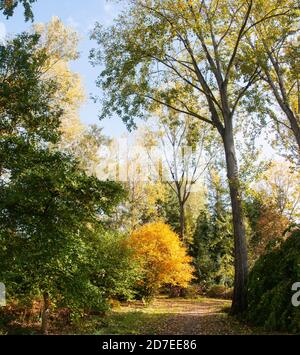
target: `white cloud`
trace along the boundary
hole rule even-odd
[[[0,44],[4,44],[5,42],[6,33],[7,33],[5,24],[1,22],[0,23]]]

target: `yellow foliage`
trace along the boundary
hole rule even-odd
[[[158,288],[165,284],[169,284],[183,287],[187,287],[189,283],[193,278],[193,268],[190,263],[191,261],[191,257],[187,255],[186,249],[180,240],[177,234],[173,232],[169,226],[161,222],[147,224],[141,227],[132,233],[129,243],[135,253],[135,257],[141,260],[146,273],[146,281],[149,286],[148,288]]]
[[[70,68],[69,63],[74,60],[78,59],[78,46],[79,38],[77,33],[72,28],[65,26],[61,20],[57,17],[52,17],[51,21],[46,24],[41,23],[34,26],[34,31],[40,35],[40,45],[41,49],[45,50],[48,56],[48,61],[44,69],[44,77],[54,79],[58,86],[58,91],[55,103],[58,107],[62,108],[64,112],[60,128],[63,135],[63,141],[67,144],[77,139],[84,129],[84,125],[81,122],[79,116],[79,108],[85,102],[86,98],[81,78],[79,74],[73,72]]]

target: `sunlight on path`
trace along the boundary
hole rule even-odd
[[[144,306],[142,302],[136,302],[122,306],[117,312],[123,313],[132,312],[139,312],[145,314],[152,314],[161,315],[160,321],[159,325],[156,325],[155,333],[165,335],[187,334],[198,335],[229,334],[252,334],[251,329],[242,325],[230,317],[224,312],[224,308],[230,307],[230,301],[210,299],[187,300],[183,299],[174,299],[158,298],[148,306]],[[145,331],[141,330],[142,335],[148,333]]]

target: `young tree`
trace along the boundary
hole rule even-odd
[[[259,4],[253,1],[216,1],[212,0],[179,2],[178,0],[129,1],[130,8],[119,17],[114,26],[107,30],[103,30],[100,25],[96,26],[93,37],[101,47],[101,51],[91,51],[91,58],[95,64],[104,62],[105,68],[100,75],[98,83],[105,91],[103,116],[111,116],[115,111],[131,128],[136,117],[143,117],[148,110],[153,111],[159,106],[164,106],[207,123],[217,130],[221,136],[226,158],[226,166],[230,191],[234,230],[235,266],[235,283],[232,312],[236,314],[242,312],[246,306],[244,288],[247,276],[247,253],[239,176],[234,137],[234,117],[241,101],[253,83],[258,80],[259,68],[254,68],[242,77],[237,65],[242,41],[255,25],[249,20]],[[271,13],[262,11],[258,22],[262,23],[283,13],[280,2],[272,7]]]
[[[10,172],[10,179],[2,184],[0,192],[2,197],[0,205],[1,245],[5,247],[1,254],[1,279],[5,281],[9,294],[22,302],[27,297],[30,301],[35,297],[42,296],[44,304],[44,310],[42,320],[42,333],[47,333],[48,316],[51,303],[67,306],[72,309],[102,309],[106,307],[106,301],[102,291],[90,276],[99,272],[91,262],[92,255],[91,251],[96,245],[90,246],[91,240],[95,240],[94,233],[98,235],[98,243],[101,243],[101,233],[106,224],[98,216],[107,216],[114,206],[119,202],[123,195],[121,186],[112,182],[101,182],[93,177],[89,177],[83,172],[79,170],[75,161],[71,158],[58,152],[54,152],[32,145],[23,145],[21,153],[12,148],[9,153],[14,154],[14,158],[7,161],[6,167]],[[22,158],[25,162],[24,166],[19,162]]]
[[[150,127],[146,132],[144,140],[146,148],[151,161],[157,170],[162,169],[160,162],[164,165],[165,169],[161,172],[157,171],[157,173],[166,174],[162,178],[174,192],[177,198],[179,214],[179,234],[182,241],[187,242],[186,227],[186,210],[189,199],[194,189],[197,188],[197,184],[209,164],[206,160],[205,153],[205,146],[210,138],[208,133],[203,126],[202,122],[192,117],[185,118],[177,112],[167,108],[159,113],[158,129],[151,131]],[[160,153],[159,157],[153,157],[153,148]]]

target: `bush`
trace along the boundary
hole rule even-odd
[[[147,300],[151,299],[160,289],[163,285],[171,285],[174,287],[187,287],[189,283],[193,278],[193,268],[191,265],[191,257],[187,256],[187,251],[183,244],[181,243],[177,234],[173,232],[169,226],[163,223],[150,223],[140,228],[133,232],[130,238],[129,244],[134,251],[135,259],[140,261],[144,271],[144,275],[143,279],[138,286],[138,290],[141,297]]]
[[[112,299],[120,301],[133,299],[135,296],[134,288],[136,284],[142,277],[142,270],[140,269],[140,265],[134,258],[134,251],[129,248],[128,241],[128,237],[116,233],[106,232],[97,238],[91,243],[90,258],[93,284],[99,288],[106,302]]]
[[[295,333],[300,333],[300,308],[292,306],[291,299],[293,292],[291,289],[293,284],[300,281],[300,231],[298,228],[292,235],[277,248],[265,255],[261,256],[255,264],[249,275],[248,285],[247,289],[248,293],[248,307],[246,319],[254,325],[263,326],[269,330],[289,331]]]

